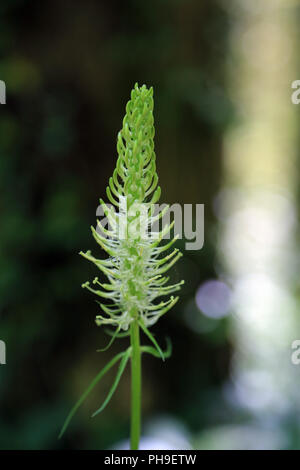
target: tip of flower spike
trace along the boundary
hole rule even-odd
[[[90,283],[88,281],[84,283],[80,286],[83,288],[85,288],[89,287]]]
[[[153,94],[153,87],[148,88],[146,84],[144,84],[141,86],[139,86],[138,82],[136,82],[132,90],[133,94],[132,98],[136,96],[134,92],[147,92],[148,96],[152,96]]]

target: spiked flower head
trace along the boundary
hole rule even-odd
[[[104,260],[93,257],[90,251],[80,254],[95,264],[107,277],[109,282],[102,285],[96,277],[93,282],[94,288],[87,281],[83,286],[102,298],[111,300],[109,304],[99,303],[105,315],[96,316],[97,325],[110,324],[120,330],[127,330],[130,324],[137,319],[141,327],[146,328],[153,324],[177,302],[178,298],[168,295],[179,290],[182,282],[167,286],[168,278],[163,275],[182,256],[176,248],[169,254],[164,254],[176,240],[176,237],[166,244],[159,247],[162,238],[172,229],[172,224],[165,227],[159,232],[149,234],[149,229],[168,211],[168,205],[162,211],[155,215],[154,204],[158,202],[161,192],[156,171],[154,146],[153,89],[145,86],[140,87],[136,84],[131,93],[131,98],[127,105],[122,129],[118,135],[117,144],[118,158],[116,167],[107,187],[107,196],[111,204],[106,204],[100,199],[101,206],[109,224],[108,230],[98,221],[97,229],[92,228],[93,235],[97,242],[108,254],[109,258]],[[165,302],[159,298],[166,295],[170,297]]]

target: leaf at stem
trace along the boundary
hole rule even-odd
[[[127,331],[126,331],[118,333],[116,337],[118,338],[122,338],[127,337],[130,335],[130,330],[129,330]],[[117,333],[106,328],[104,331],[110,336],[113,336]]]
[[[128,358],[130,354],[130,348],[124,352],[118,354],[98,373],[89,386],[81,396],[80,398],[71,410],[66,419],[61,430],[58,438],[61,438],[65,432],[73,416],[95,386],[101,379],[113,366],[117,362],[126,355]]]
[[[121,327],[119,326],[113,334],[113,335],[106,347],[102,348],[103,349],[98,349],[97,352],[103,352],[109,349],[110,347],[113,343],[116,338],[117,337]]]
[[[107,405],[112,397],[118,385],[127,363],[131,353],[131,349],[129,348],[125,353],[121,360],[117,374],[114,382],[106,398],[100,408],[93,413],[91,417],[95,417],[98,414],[103,411],[103,410]]]
[[[160,354],[154,347],[150,346],[142,346],[141,349],[142,352],[145,352],[150,354],[156,357],[160,358],[161,356]],[[166,338],[167,344],[167,349],[164,351],[163,352],[164,358],[166,359],[170,357],[172,352],[172,346],[171,342],[169,338]]]
[[[150,340],[154,345],[163,361],[165,360],[164,354],[163,353],[160,347],[155,339],[151,333],[148,329],[143,323],[144,322],[140,321],[139,324],[142,329],[146,335],[147,335]]]

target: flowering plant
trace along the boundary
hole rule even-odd
[[[86,397],[102,377],[115,363],[120,362],[116,378],[103,404],[92,416],[99,414],[109,402],[119,382],[128,361],[131,360],[132,380],[131,421],[131,449],[138,449],[140,432],[141,384],[141,353],[146,352],[163,359],[170,355],[170,345],[164,354],[149,329],[163,315],[179,300],[171,294],[179,290],[184,281],[171,285],[167,285],[169,278],[164,275],[182,255],[175,247],[168,255],[164,255],[178,238],[176,237],[162,246],[161,241],[172,228],[173,224],[166,225],[161,231],[148,234],[154,223],[163,218],[169,207],[167,206],[155,215],[155,205],[159,200],[161,192],[156,171],[154,145],[153,88],[148,89],[144,84],[141,88],[136,84],[131,93],[131,99],[127,104],[122,130],[118,133],[117,145],[118,157],[117,164],[107,188],[106,193],[111,205],[100,199],[101,206],[109,224],[109,229],[105,228],[99,221],[96,229],[92,226],[92,233],[96,241],[108,255],[107,259],[97,259],[88,251],[80,254],[96,265],[103,274],[107,276],[108,283],[101,283],[97,276],[93,281],[93,288],[88,281],[82,285],[101,299],[106,299],[110,302],[99,301],[103,314],[96,316],[97,325],[109,325],[115,329],[109,332],[112,337],[107,347],[119,336],[130,335],[130,345],[127,350],[116,355],[99,373],[71,411],[61,431],[62,436],[73,415]],[[140,329],[147,335],[153,346],[140,346]],[[158,298],[170,295],[164,302]]]

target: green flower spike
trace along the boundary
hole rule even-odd
[[[115,329],[108,332],[112,337],[106,349],[110,346],[116,337],[130,335],[131,345],[126,351],[117,355],[98,374],[72,410],[63,427],[60,435],[63,434],[71,418],[88,394],[103,376],[116,362],[120,361],[118,373],[110,391],[104,403],[93,415],[100,413],[108,403],[116,388],[129,359],[131,358],[132,380],[131,427],[131,449],[138,449],[140,430],[141,376],[141,352],[148,353],[163,359],[171,354],[171,347],[169,343],[167,350],[164,354],[149,329],[157,320],[174,306],[179,298],[169,295],[179,290],[184,281],[171,285],[167,285],[169,278],[164,275],[182,255],[176,248],[169,254],[164,254],[178,238],[173,238],[169,243],[159,246],[162,239],[172,229],[173,223],[167,226],[157,233],[149,233],[153,224],[163,217],[169,207],[168,205],[156,215],[154,206],[159,200],[161,192],[156,171],[154,145],[153,88],[148,89],[144,84],[141,88],[136,84],[131,93],[131,99],[127,104],[122,130],[118,134],[117,145],[118,157],[117,164],[106,191],[107,197],[111,204],[107,204],[100,199],[101,206],[109,224],[109,229],[104,228],[99,221],[96,229],[92,226],[92,234],[97,242],[109,256],[106,260],[94,258],[90,251],[80,254],[97,266],[108,279],[108,283],[100,283],[97,277],[93,281],[94,288],[87,281],[82,286],[107,302],[99,301],[103,314],[96,316],[97,325],[109,325]],[[154,346],[140,346],[140,329],[145,333]],[[160,300],[164,296],[168,296],[167,300]]]

